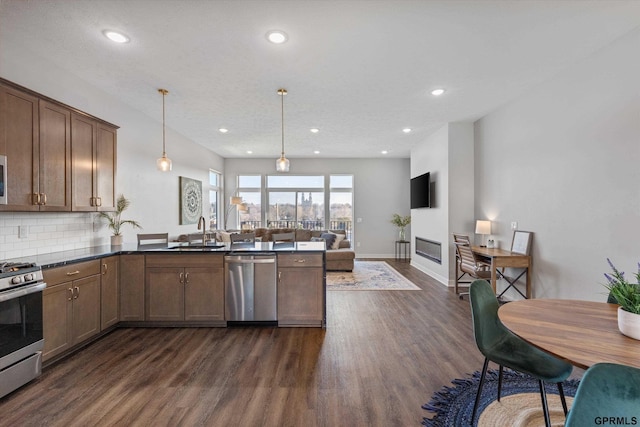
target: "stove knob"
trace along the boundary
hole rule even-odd
[[[32,281],[35,279],[33,272],[28,274],[24,275],[24,280],[25,282]]]
[[[23,282],[23,278],[20,276],[16,276],[11,279],[11,284],[19,284]]]

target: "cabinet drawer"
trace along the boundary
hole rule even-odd
[[[160,254],[146,255],[146,266],[151,267],[223,267],[224,259],[222,253],[208,253],[204,254],[190,253],[181,253],[179,254]]]
[[[298,254],[278,254],[278,267],[322,267],[323,263],[323,257],[321,253],[307,254],[296,253]]]
[[[43,276],[46,283],[50,286],[98,274],[100,273],[100,260],[92,260],[90,261],[81,262],[43,270]]]

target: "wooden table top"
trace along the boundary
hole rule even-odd
[[[586,369],[596,363],[603,362],[616,363],[640,368],[640,341],[624,336],[619,332],[617,324],[617,313],[618,305],[586,301],[551,299],[532,299],[509,302],[501,306],[498,312],[499,317],[506,327],[528,342],[582,369]]]

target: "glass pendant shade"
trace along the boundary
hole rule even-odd
[[[279,172],[289,172],[290,163],[288,159],[284,156],[284,152],[280,158],[276,160],[276,171]]]
[[[164,172],[171,171],[172,169],[172,164],[171,160],[167,157],[166,158],[166,154],[163,154],[163,156],[157,160],[157,166],[158,170]]]

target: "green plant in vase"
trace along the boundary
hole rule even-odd
[[[391,223],[398,227],[399,227],[399,241],[406,241],[405,230],[406,226],[411,223],[411,216],[402,216],[396,213],[392,217]]]
[[[121,227],[124,225],[130,225],[134,228],[142,228],[136,220],[126,220],[121,218],[122,214],[130,205],[130,201],[124,197],[124,194],[117,197],[116,206],[116,210],[113,212],[99,212],[99,216],[107,221],[107,225],[112,231],[112,245],[118,245],[122,243]]]
[[[604,273],[607,280],[605,287],[609,290],[610,294],[620,306],[618,309],[618,327],[621,333],[635,339],[640,340],[640,262],[638,265],[638,272],[634,275],[636,279],[636,283],[630,283],[624,276],[624,272],[619,271],[613,264],[609,258],[607,260],[612,270],[612,273]]]

